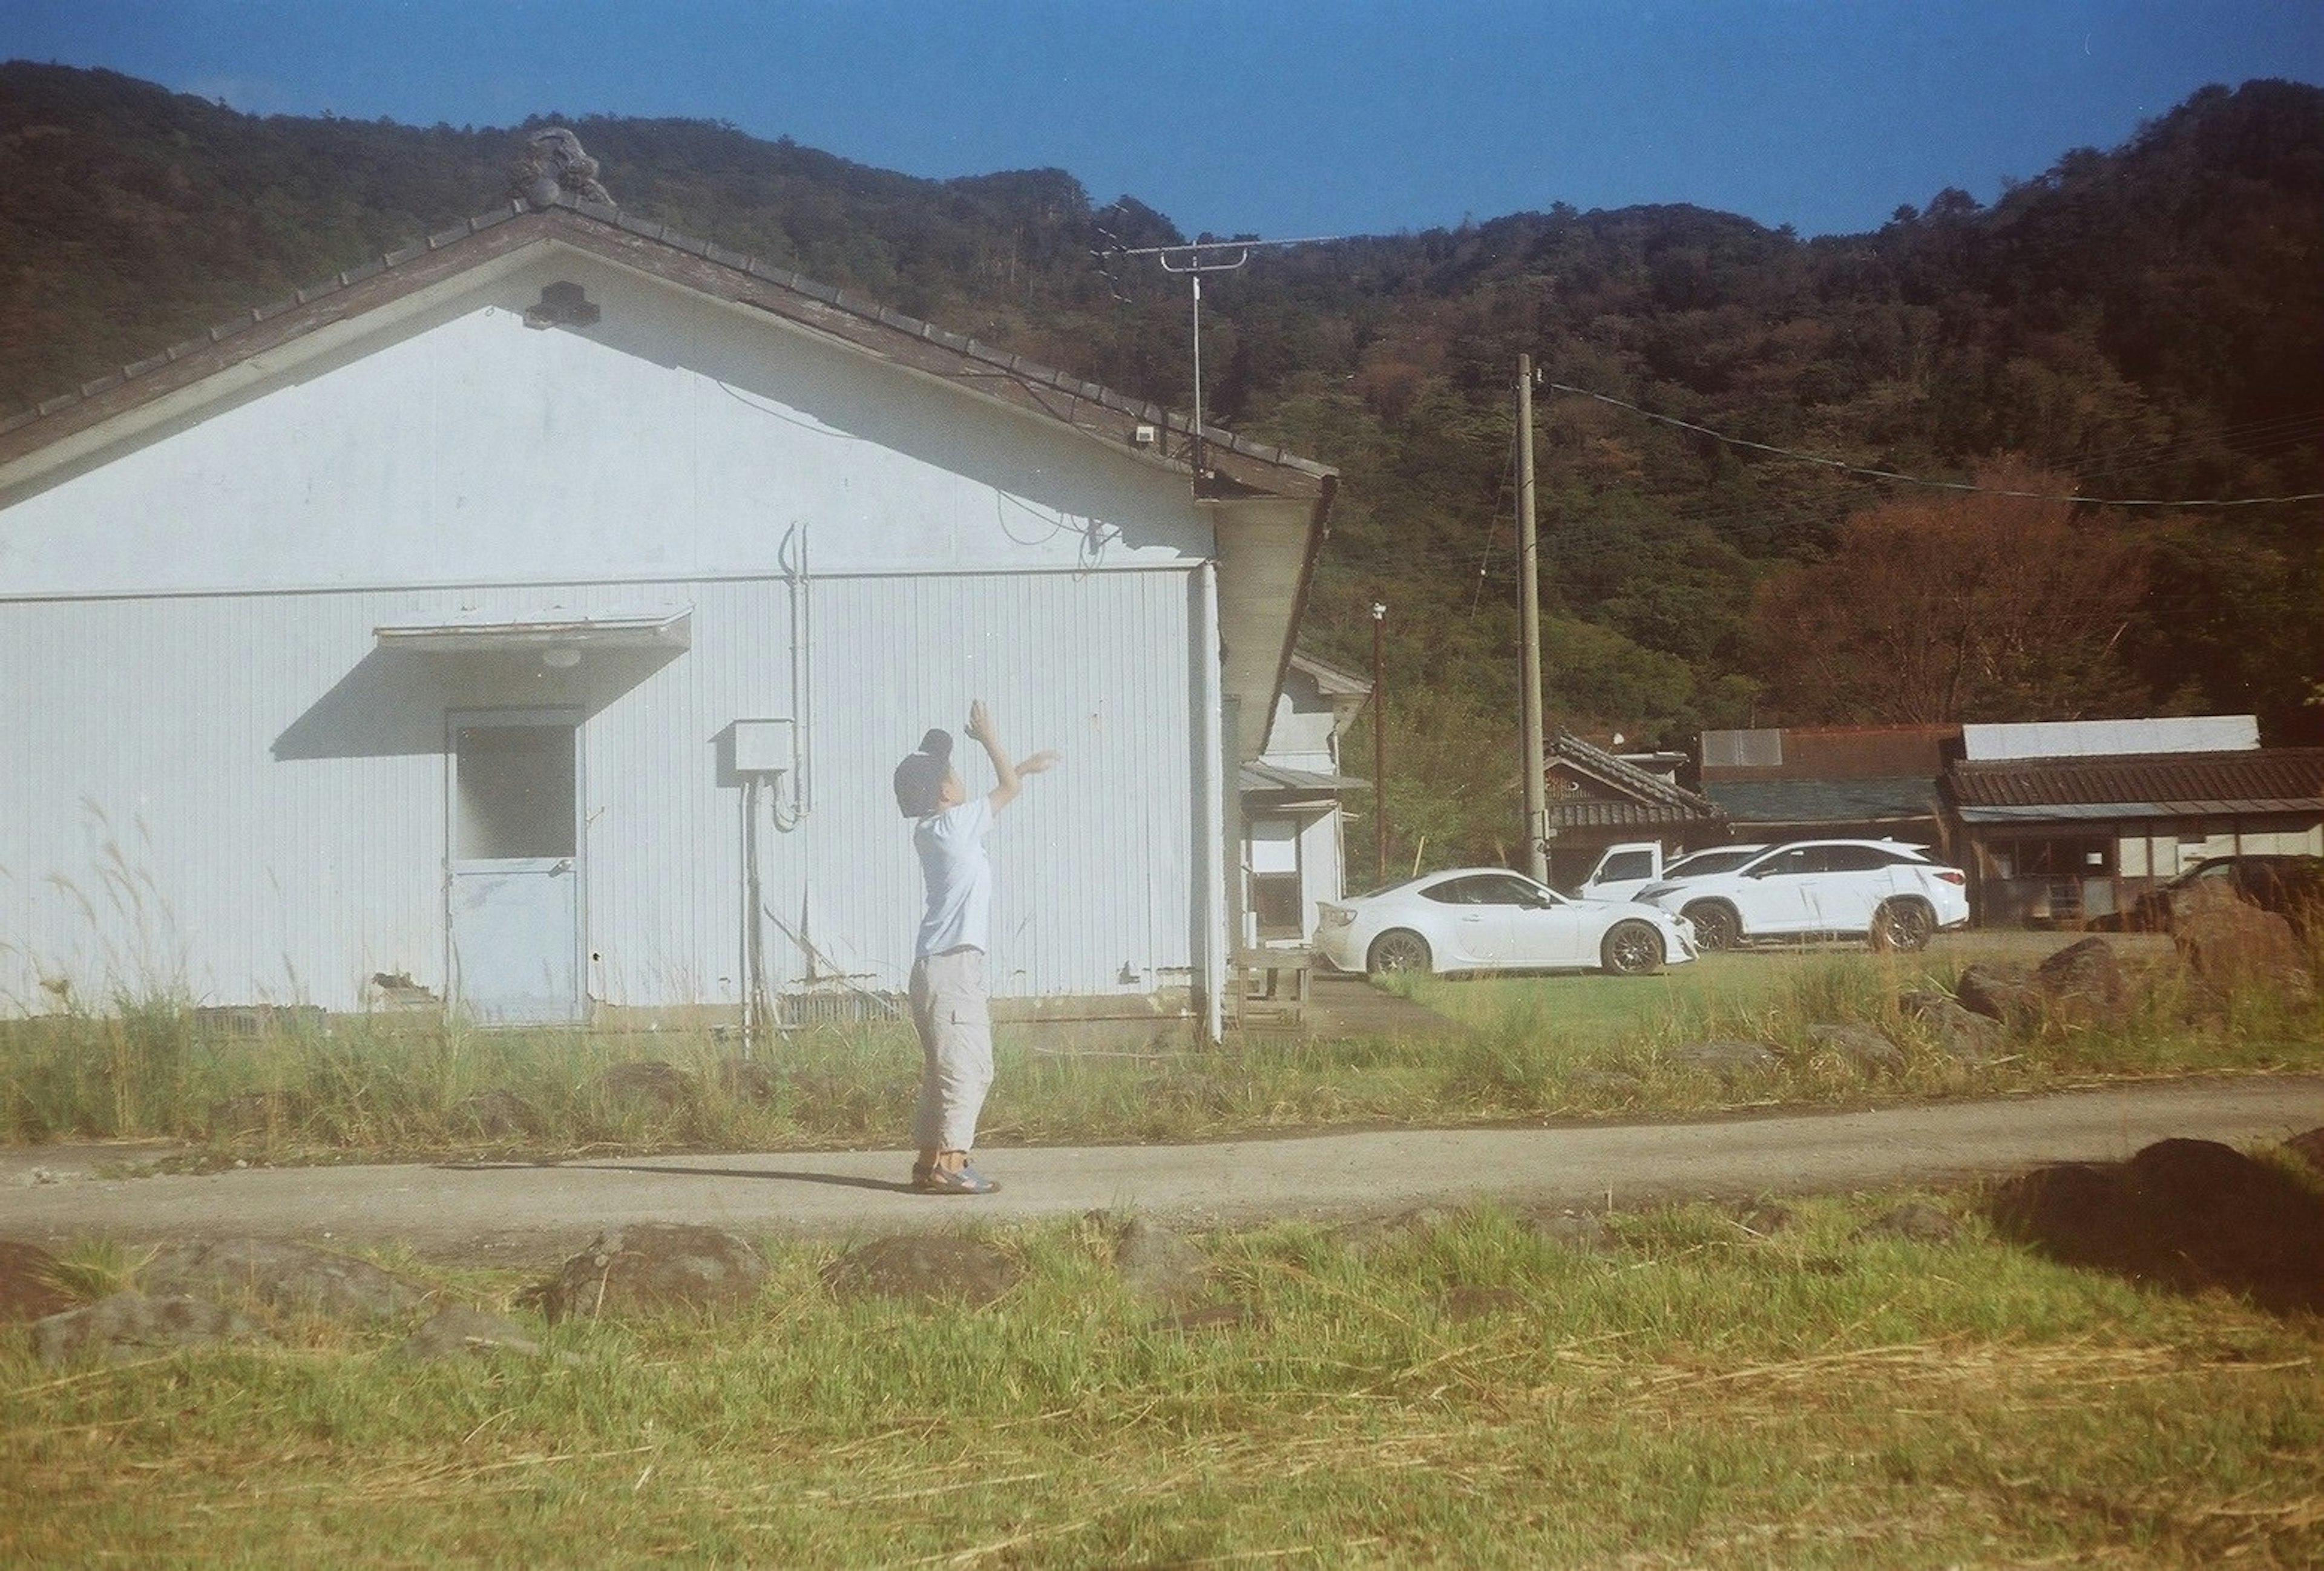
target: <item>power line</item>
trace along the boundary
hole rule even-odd
[[[2218,508],[2268,505],[2324,500],[2324,492],[2264,497],[2195,500],[2137,498],[2101,498],[1991,487],[1969,482],[1936,479],[1852,464],[1846,461],[1729,435],[1699,424],[1647,410],[1636,404],[1593,391],[1553,382],[1545,384],[1549,390],[1591,399],[1660,423],[1693,432],[1721,443],[1867,477],[1931,488],[2011,498],[2116,507]]]

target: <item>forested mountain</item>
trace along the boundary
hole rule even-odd
[[[1304,637],[1318,654],[1365,670],[1374,597],[1387,602],[1392,802],[1405,854],[1428,835],[1430,862],[1506,854],[1517,826],[1513,375],[1522,352],[1555,384],[1537,395],[1548,679],[1554,724],[1676,744],[1702,725],[2256,709],[2271,742],[2324,741],[2324,505],[2151,508],[2043,504],[2040,495],[2194,502],[2324,492],[2324,89],[2262,80],[2202,91],[2112,152],[2077,149],[1988,208],[1950,189],[1868,235],[1812,239],[1690,207],[1524,213],[1478,225],[1267,252],[1204,287],[1206,414],[1341,467],[1346,482]],[[20,408],[503,199],[516,132],[244,115],[113,74],[16,63],[0,70],[0,410]],[[925,181],[699,121],[572,121],[622,207],[1133,393],[1186,407],[1191,374],[1185,284],[1133,258],[1101,264],[1093,252],[1185,237],[1130,196],[1102,207],[1057,170]],[[1930,491],[1795,458],[1770,448],[1988,489]]]

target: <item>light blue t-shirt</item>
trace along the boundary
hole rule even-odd
[[[914,836],[927,892],[927,910],[918,934],[916,955],[926,956],[964,947],[988,951],[991,873],[983,840],[993,820],[989,799],[981,794],[962,804],[918,821]]]

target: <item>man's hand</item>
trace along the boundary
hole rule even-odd
[[[1061,755],[1053,750],[1044,750],[1017,762],[1015,767],[1018,773],[1022,774],[1044,772],[1056,766],[1061,761]]]
[[[989,709],[982,699],[973,700],[966,728],[969,738],[989,745],[994,738]]]

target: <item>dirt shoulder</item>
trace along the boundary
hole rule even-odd
[[[836,1236],[1038,1219],[1110,1207],[1191,1224],[1376,1215],[1490,1197],[1514,1206],[1598,1207],[1696,1197],[1826,1192],[1957,1181],[2048,1161],[2120,1160],[2159,1138],[2275,1141],[2324,1124],[2324,1077],[2279,1077],[2123,1085],[2021,1098],[1734,1120],[1557,1128],[1377,1131],[1187,1146],[995,1149],[981,1160],[1005,1189],[982,1201],[921,1197],[902,1186],[908,1158],[899,1151],[777,1152],[581,1160],[549,1165],[394,1165],[257,1169],[122,1178],[99,1176],[125,1154],[117,1147],[45,1148],[11,1152],[0,1166],[0,1236],[42,1242],[102,1233],[123,1240],[255,1235],[345,1244],[401,1242],[436,1258],[530,1263],[570,1250],[604,1226],[650,1221],[703,1222],[743,1233]]]

